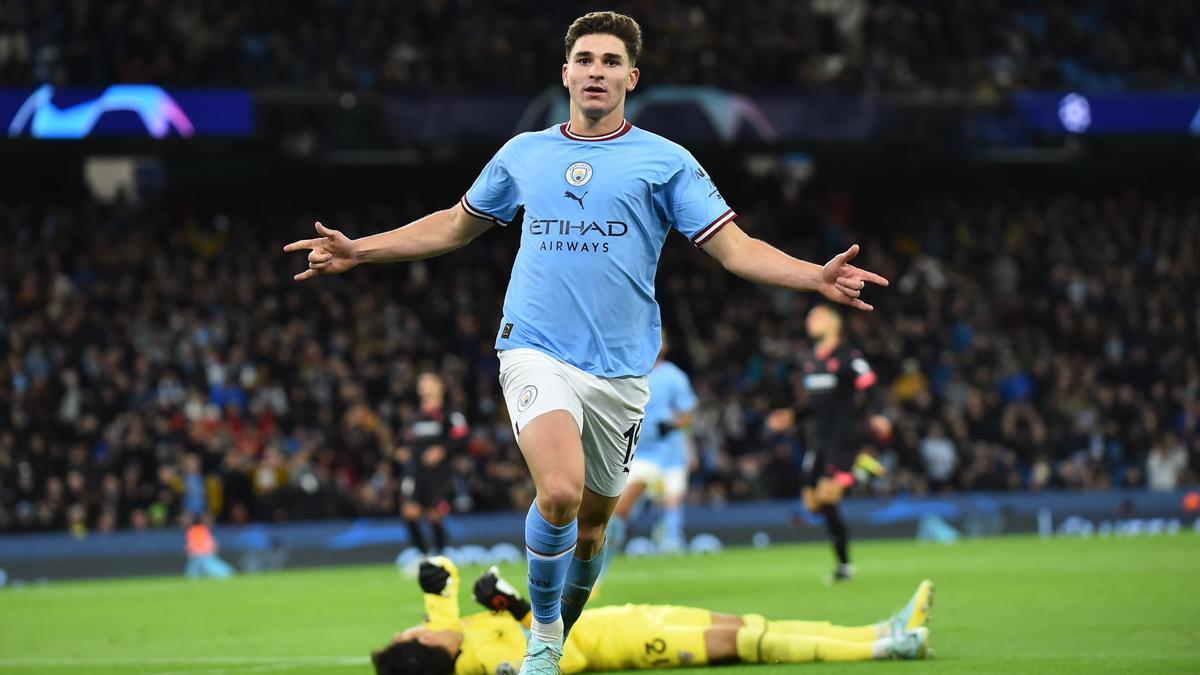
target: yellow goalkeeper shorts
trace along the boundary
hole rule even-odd
[[[587,670],[610,670],[669,668],[707,664],[704,633],[712,624],[712,614],[709,610],[669,605],[636,605],[629,604],[586,610],[573,628],[570,636],[587,662]]]

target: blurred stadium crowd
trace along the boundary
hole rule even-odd
[[[607,7],[639,18],[646,34],[645,83],[711,84],[729,87],[833,86],[855,91],[995,94],[1015,88],[1073,88],[1093,91],[1193,87],[1200,83],[1200,10],[1192,0],[1001,1],[771,0],[751,3],[628,0],[606,3]],[[543,36],[559,36],[582,9],[576,5],[525,0],[423,0],[415,3],[378,0],[324,0],[302,3],[245,3],[232,0],[121,0],[100,3],[65,0],[0,0],[0,85],[42,83],[103,86],[115,82],[153,82],[178,85],[373,89],[405,86],[539,89],[547,86],[547,66],[562,59],[561,43]]]
[[[456,450],[446,508],[458,511],[521,508],[533,496],[498,391],[492,339],[517,233],[499,229],[446,259],[354,270],[348,277],[292,283],[303,260],[282,255],[280,245],[305,233],[309,207],[282,201],[216,216],[183,203],[147,207],[13,203],[0,204],[0,229],[6,233],[0,268],[0,531],[165,527],[183,513],[213,513],[226,522],[397,514],[398,486],[411,460],[405,430],[416,416],[415,379],[423,371],[437,372],[447,381],[447,406],[466,415],[472,432]],[[1168,489],[1200,480],[1200,205],[1195,195],[1158,192],[995,194],[968,199],[946,191],[887,209],[888,222],[860,229],[858,223],[877,219],[855,192],[791,193],[775,180],[744,186],[743,227],[795,253],[822,260],[853,237],[864,243],[867,266],[892,278],[893,288],[875,295],[876,314],[849,316],[846,337],[863,349],[880,377],[878,400],[895,425],[893,436],[869,442],[892,472],[865,491],[1093,489],[1121,485]],[[657,289],[678,361],[690,372],[700,398],[691,500],[710,503],[764,497],[796,497],[802,438],[795,430],[766,423],[772,409],[794,406],[802,423],[806,405],[795,367],[811,297],[760,289],[731,276],[673,234],[665,251]],[[322,215],[354,237],[406,220],[438,205],[414,202],[402,207],[366,206]]]
[[[533,494],[500,398],[492,342],[517,236],[501,230],[443,260],[356,270],[347,277],[296,284],[290,278],[304,263],[280,253],[281,244],[305,235],[313,213],[354,237],[399,224],[442,206],[422,198],[442,188],[408,182],[406,202],[331,210],[288,193],[217,213],[183,200],[141,207],[0,199],[0,532],[168,527],[181,515],[209,513],[226,522],[398,514],[401,484],[414,463],[411,427],[419,418],[415,383],[421,372],[437,372],[447,384],[447,407],[466,416],[471,433],[454,447],[447,510],[524,509]],[[852,241],[864,243],[866,266],[892,278],[893,288],[874,294],[875,315],[847,315],[846,338],[863,350],[881,379],[870,401],[894,422],[889,437],[865,436],[890,474],[856,489],[864,492],[1079,489],[1137,485],[1163,490],[1200,482],[1200,205],[1194,192],[1130,185],[1123,190],[1017,192],[928,190],[922,198],[880,199],[852,190],[797,190],[779,177],[735,177],[713,165],[746,230],[805,258],[825,259]],[[986,96],[1019,89],[1162,90],[1200,86],[1200,6],[1190,0],[1145,2],[820,0],[741,3],[626,0],[608,4],[640,19],[645,32],[644,83],[709,84],[733,88],[829,87],[859,92]],[[525,0],[323,0],[301,4],[165,0],[0,0],[0,85],[153,83],[287,88],[532,90],[546,88],[562,55],[559,37],[580,8]],[[806,400],[795,368],[811,297],[758,288],[729,275],[675,236],[664,251],[657,289],[677,362],[690,373],[701,402],[693,429],[695,460],[690,499],[707,503],[798,495]],[[794,408],[795,422],[771,412]]]

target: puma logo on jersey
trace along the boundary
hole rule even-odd
[[[582,211],[584,208],[584,204],[583,199],[587,196],[588,192],[586,192],[581,196],[577,196],[569,191],[564,191],[564,197],[565,197],[578,202]]]

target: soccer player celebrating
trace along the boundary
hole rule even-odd
[[[886,279],[849,264],[859,251],[857,244],[822,266],[798,260],[744,233],[708,174],[684,148],[636,127],[624,119],[625,96],[638,85],[641,32],[633,18],[611,12],[593,12],[577,19],[567,30],[561,79],[570,96],[570,120],[549,129],[517,135],[499,150],[456,206],[430,214],[401,228],[354,240],[317,222],[318,237],[287,244],[285,251],[309,250],[308,269],[294,276],[298,280],[344,272],[363,262],[409,261],[444,254],[467,244],[495,225],[508,226],[523,205],[526,214],[496,340],[500,361],[500,380],[518,443],[533,478],[537,494],[525,520],[529,587],[533,610],[532,636],[522,672],[552,673],[562,653],[563,640],[601,570],[606,524],[624,485],[637,442],[648,393],[646,378],[659,350],[659,310],[654,298],[654,278],[660,250],[671,227],[679,230],[731,272],[758,283],[818,292],[835,302],[870,311],[860,295],[868,282],[886,286]],[[571,600],[560,615],[560,597]]]
[[[654,499],[661,502],[662,510],[660,548],[666,552],[680,551],[685,547],[683,524],[683,501],[687,491],[688,453],[685,430],[691,423],[696,397],[688,377],[678,366],[666,359],[668,342],[664,331],[659,356],[648,377],[648,383],[651,395],[646,407],[641,439],[631,465],[628,483],[617,504],[607,530],[610,542],[607,555],[611,557],[620,551],[625,539],[626,522],[642,494],[648,490]]]
[[[848,532],[839,505],[844,491],[855,484],[855,469],[879,474],[883,468],[874,459],[859,453],[862,436],[858,428],[858,405],[855,394],[874,386],[876,375],[860,351],[844,343],[841,338],[841,318],[831,307],[819,305],[809,312],[806,321],[807,334],[816,342],[812,350],[802,354],[803,385],[809,395],[807,445],[802,468],[804,474],[803,501],[810,512],[823,514],[838,562],[834,572],[825,579],[830,583],[850,580],[853,575],[848,548]],[[890,422],[880,414],[871,417],[871,427],[884,434],[890,433]]]
[[[566,641],[561,673],[702,666],[724,663],[794,663],[928,658],[929,654],[927,622],[933,599],[933,583],[924,580],[905,608],[882,622],[853,627],[836,626],[827,622],[766,620],[761,614],[729,615],[698,608],[658,605],[622,605],[584,611]],[[459,574],[452,562],[440,556],[423,562],[418,573],[428,621],[397,634],[388,646],[371,654],[377,675],[486,675],[512,673],[525,647],[531,605],[491,567],[474,584],[474,598],[491,611],[460,617],[458,604]]]

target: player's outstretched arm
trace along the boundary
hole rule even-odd
[[[815,290],[831,301],[866,311],[872,311],[874,307],[859,298],[867,283],[886,286],[890,283],[884,277],[848,264],[859,253],[859,246],[855,244],[822,266],[795,258],[760,240],[750,237],[732,221],[705,243],[702,249],[720,262],[725,269],[750,281],[797,290]]]
[[[460,578],[456,565],[449,559],[443,556],[436,556],[420,562],[418,580],[422,590],[428,628],[438,630],[457,627],[460,617],[458,601]]]
[[[340,232],[315,223],[315,228],[320,237],[292,242],[284,247],[285,252],[308,250],[308,269],[294,276],[295,281],[301,281],[317,276],[343,273],[362,263],[374,263],[415,260],[438,256],[464,246],[492,226],[492,221],[473,216],[465,211],[459,203],[451,208],[433,213],[397,229],[352,240]]]

